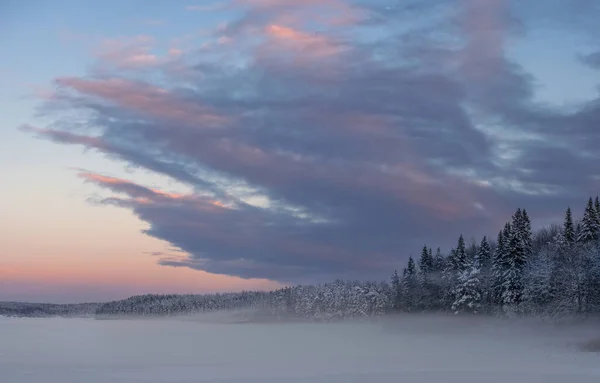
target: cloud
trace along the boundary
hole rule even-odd
[[[586,64],[592,67],[593,68],[600,69],[600,52],[596,52],[591,54],[583,55],[581,56],[581,60]]]
[[[110,68],[130,70],[152,67],[159,63],[159,57],[155,54],[151,52],[154,44],[154,38],[145,35],[141,35],[130,38],[104,39],[97,50],[96,54],[100,61],[100,65],[108,66]]]
[[[146,232],[187,252],[185,257],[161,257],[161,264],[196,268],[216,273],[289,282],[303,282],[341,277],[382,278],[425,244],[448,247],[462,231],[465,235],[494,235],[517,206],[526,207],[533,217],[558,215],[597,188],[600,98],[570,110],[553,109],[534,101],[536,79],[506,53],[511,40],[524,37],[529,22],[508,2],[496,0],[421,1],[390,8],[376,2],[317,1],[299,2],[240,0],[227,3],[241,14],[208,37],[215,41],[199,49],[173,52],[177,64],[160,60],[153,64],[136,67],[123,58],[140,51],[151,55],[152,39],[138,39],[135,46],[148,47],[99,58],[117,64],[100,75],[56,78],[54,91],[44,104],[43,113],[78,115],[77,119],[58,118],[50,127],[22,129],[58,143],[81,145],[130,165],[147,169],[194,187],[193,195],[172,194],[120,179],[83,171],[79,176],[116,194],[98,202],[130,209],[151,227]]]

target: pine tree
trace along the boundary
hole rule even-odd
[[[408,258],[409,259],[407,267],[407,277],[412,277],[413,279],[416,275],[416,266],[412,256]]]
[[[577,239],[580,242],[584,243],[592,241],[598,240],[598,236],[600,229],[598,223],[598,219],[594,203],[591,196],[585,209],[583,217],[581,221],[581,227]]]
[[[492,288],[491,299],[493,304],[500,305],[502,304],[506,274],[508,267],[508,255],[509,243],[511,236],[511,227],[509,223],[506,223],[503,229],[498,233],[497,244],[493,257],[492,272]]]
[[[504,275],[504,280],[502,288],[502,302],[505,312],[513,311],[521,301],[523,287],[521,277],[521,273],[514,261],[514,258],[511,258],[507,269]]]
[[[475,260],[474,260],[479,267],[481,284],[481,303],[486,305],[486,309],[493,304],[493,270],[493,262],[491,248],[485,235],[481,241]]]
[[[432,300],[434,292],[432,280],[432,274],[434,271],[434,263],[432,254],[432,250],[425,245],[422,250],[421,257],[419,261],[419,285],[420,289],[419,293],[420,299],[420,308],[424,310],[430,309],[432,305]]]
[[[418,283],[417,282],[417,275],[415,263],[411,255],[408,261],[407,268],[404,269],[403,288],[403,295],[405,298],[405,309],[408,311],[413,311],[416,307],[416,295]]]
[[[511,224],[507,222],[504,227],[502,233],[504,240],[504,245],[505,243],[504,249],[505,254],[506,252],[508,242],[512,234],[512,229]]]
[[[595,209],[596,221],[597,233],[597,237],[599,237],[600,239],[600,200],[598,196],[596,196],[595,201]]]
[[[444,299],[446,291],[444,287],[446,281],[443,276],[444,271],[445,267],[445,260],[440,248],[438,246],[435,256],[433,257],[434,272],[432,276],[431,296],[432,302],[432,307],[436,309],[440,310],[444,309]]]
[[[526,209],[523,209],[522,216],[521,241],[522,239],[525,258],[527,258],[531,255],[532,251],[532,231],[531,222]]]
[[[464,270],[460,272],[456,286],[453,291],[454,301],[451,308],[453,312],[457,314],[463,312],[476,314],[481,309],[482,291],[482,285],[480,277],[480,271],[478,262],[476,260],[472,261],[469,261]]]
[[[444,258],[442,254],[441,255],[441,250],[438,246],[434,260],[434,270],[437,272],[442,272],[444,269]]]
[[[563,228],[563,237],[566,243],[569,244],[573,244],[575,241],[575,232],[572,217],[572,213],[570,207],[566,210]]]
[[[513,216],[512,229],[510,237],[509,235],[507,254],[509,259],[508,263],[510,264],[514,263],[517,270],[522,270],[525,264],[528,253],[528,247],[531,248],[531,230],[527,228],[526,215],[519,208]]]
[[[444,268],[442,274],[442,286],[443,286],[441,299],[444,309],[450,309],[452,304],[454,301],[453,290],[456,284],[457,271],[456,260],[456,249],[451,249],[445,262]]]
[[[476,260],[479,264],[482,270],[486,271],[490,269],[491,265],[491,249],[486,236],[484,236],[482,240],[476,255]]]
[[[465,270],[467,267],[467,259],[465,243],[464,239],[462,234],[461,234],[458,241],[458,245],[455,252],[454,259],[454,263],[455,271],[458,272]]]
[[[392,294],[392,302],[393,300],[392,306],[394,310],[399,310],[401,305],[401,297],[402,297],[401,293],[402,288],[399,276],[397,272],[397,270],[395,270],[393,275],[392,276],[391,280]]]
[[[508,238],[508,246],[504,237],[505,253],[505,269],[503,277],[502,290],[502,302],[506,310],[513,310],[520,302],[523,290],[522,281],[522,273],[525,266],[527,254],[526,251],[528,235],[526,217],[519,208],[513,216],[512,229]]]
[[[431,255],[431,250],[425,245],[422,250],[421,257],[419,261],[420,277],[419,281],[422,288],[425,288],[428,282],[430,274],[433,272],[434,265],[433,264],[433,259]]]

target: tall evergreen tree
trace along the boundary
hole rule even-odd
[[[493,256],[491,250],[491,248],[486,236],[484,236],[480,244],[475,261],[479,268],[480,279],[481,289],[480,287],[481,299],[481,303],[485,305],[487,311],[493,303],[493,288],[494,284],[493,277]]]
[[[402,288],[400,279],[396,269],[393,274],[391,279],[392,295],[392,306],[394,310],[399,310],[401,307]]]
[[[410,256],[408,261],[407,268],[407,277],[410,278],[415,278],[416,276],[416,266],[412,256]]]
[[[505,237],[505,268],[502,286],[502,303],[506,309],[512,310],[520,303],[523,291],[522,276],[528,254],[528,240],[530,243],[530,222],[528,225],[528,218],[526,213],[519,208],[513,216],[510,234],[507,243]]]
[[[597,195],[595,199],[595,204],[596,222],[596,227],[598,228],[598,232],[597,235],[600,239],[600,199]]]
[[[465,270],[467,267],[467,259],[465,242],[462,233],[458,240],[458,244],[455,252],[454,261],[455,271],[458,272]]]
[[[444,269],[444,258],[441,252],[441,249],[438,247],[436,251],[436,254],[434,258],[434,268],[436,272],[442,272]]]
[[[433,259],[431,255],[431,250],[425,245],[422,250],[421,257],[419,261],[419,266],[421,279],[420,283],[425,284],[434,267],[433,263]]]
[[[509,243],[511,236],[511,228],[509,223],[506,223],[503,229],[498,233],[496,248],[493,255],[492,270],[491,295],[490,299],[494,305],[501,305],[502,303],[505,282],[506,272],[508,268],[508,253]]]
[[[531,255],[532,251],[532,229],[531,222],[526,209],[523,209],[522,214],[522,220],[521,239],[523,243],[523,247],[525,256],[527,258]]]
[[[434,267],[432,253],[430,248],[429,250],[425,244],[422,250],[421,257],[419,261],[419,289],[420,287],[419,296],[420,296],[419,307],[424,310],[427,310],[431,308],[433,291],[431,279],[431,275],[433,272]]]
[[[512,230],[511,224],[507,222],[504,227],[502,233],[504,240],[505,245],[508,243],[509,240],[511,236]],[[505,246],[505,250],[506,250],[506,246]]]
[[[528,230],[527,225],[526,216],[521,209],[518,209],[513,216],[511,236],[509,236],[507,254],[507,264],[514,264],[518,271],[524,267],[528,253],[527,252],[531,244],[526,242],[531,241],[530,229]]]
[[[600,230],[598,223],[598,219],[594,203],[591,196],[585,209],[583,217],[581,221],[581,228],[578,234],[578,241],[584,243],[597,240]]]
[[[575,231],[573,222],[572,217],[572,213],[570,207],[566,209],[565,217],[563,227],[563,237],[566,243],[569,244],[573,244],[575,241]]]
[[[442,298],[441,300],[445,309],[449,309],[454,301],[453,290],[456,283],[457,274],[456,249],[451,249],[445,261],[444,268],[442,274]]]
[[[417,290],[418,285],[417,276],[417,272],[415,263],[411,255],[409,258],[407,266],[404,271],[403,286],[404,306],[407,311],[412,311],[416,308]]]
[[[507,310],[513,310],[520,302],[523,290],[522,281],[522,270],[524,266],[523,258],[521,256],[522,252],[519,248],[518,242],[518,235],[515,233],[509,238],[508,252],[508,256],[506,259],[505,269],[503,277],[502,290],[502,303],[506,311]]]
[[[453,291],[454,300],[451,308],[454,313],[466,312],[475,314],[479,312],[481,306],[482,296],[482,285],[480,277],[480,272],[478,260],[468,261],[468,262],[464,269],[459,274],[456,286]]]
[[[491,249],[486,236],[484,236],[482,240],[476,255],[476,260],[479,264],[481,269],[485,271],[489,270],[491,267]]]

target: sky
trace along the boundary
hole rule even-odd
[[[536,228],[560,221],[568,205],[579,216],[588,197],[600,194],[600,3],[594,0],[372,0],[324,0],[124,1],[120,2],[8,0],[0,3],[0,46],[5,54],[0,63],[0,174],[0,300],[67,302],[110,300],[143,293],[200,293],[274,288],[295,283],[316,283],[337,278],[386,279],[426,245],[448,251],[460,234],[478,241],[485,235],[493,238],[517,207],[526,208]]]

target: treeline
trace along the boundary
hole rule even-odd
[[[474,241],[467,247],[461,234],[456,245],[447,256],[442,255],[439,248],[434,256],[431,248],[424,247],[417,265],[411,256],[401,278],[396,272],[392,277],[393,311],[447,311],[455,313],[477,313],[535,315],[583,315],[600,312],[600,202],[597,196],[595,202],[590,198],[580,221],[574,223],[570,207],[566,210],[563,225],[547,227],[532,235],[531,223],[526,210],[518,209],[512,217],[499,232],[495,243],[484,237],[478,245]]]
[[[338,280],[327,284],[288,287],[268,292],[258,291],[234,293],[198,295],[151,295],[135,296],[124,300],[105,303],[99,306],[95,313],[98,318],[107,318],[125,316],[164,316],[222,311],[227,310],[242,310],[249,309],[255,317],[266,318],[288,318],[326,320],[377,315],[383,315],[390,310],[392,293],[389,284],[369,282]]]
[[[393,272],[391,283],[382,282],[336,281],[328,284],[289,287],[269,292],[250,292],[203,295],[145,295],[100,305],[96,311],[98,316],[141,315],[168,315],[225,310],[252,309],[270,316],[325,320],[378,315],[394,312],[439,312],[504,315],[536,315],[553,316],[600,314],[600,201],[590,198],[581,219],[574,222],[570,208],[566,210],[563,224],[551,226],[532,234],[530,217],[525,209],[518,209],[499,232],[495,241],[485,237],[477,243],[473,239],[468,245],[461,234],[456,246],[446,255],[438,248],[435,254],[431,247],[425,246],[416,262],[411,256],[402,273]]]
[[[0,315],[10,317],[94,317],[99,303],[66,304],[31,303],[18,302],[0,302]]]

